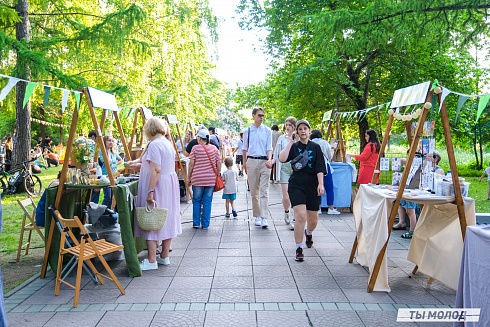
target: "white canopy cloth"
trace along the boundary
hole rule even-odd
[[[435,196],[429,193],[416,190],[406,190],[402,199],[424,205],[413,235],[407,259],[418,265],[419,271],[428,275],[454,289],[457,288],[463,245],[463,243],[457,210],[454,196]],[[376,259],[381,250],[388,239],[388,220],[397,192],[380,186],[362,184],[354,201],[353,209],[358,243],[356,260],[359,264],[369,267],[370,273],[372,274]],[[389,292],[386,252],[373,290]],[[463,198],[467,225],[474,225],[476,220],[475,215],[475,206],[473,198]]]

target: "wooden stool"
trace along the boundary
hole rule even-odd
[[[45,238],[39,227],[35,222],[36,206],[34,202],[31,197],[24,200],[16,200],[24,212],[23,220],[22,223],[19,243],[16,262],[19,262],[22,249],[25,247],[26,249],[25,255],[28,255],[30,245],[31,241],[32,231],[35,230],[37,231],[44,242],[45,242]],[[24,233],[29,230],[28,238],[27,243],[23,244]],[[32,206],[33,210],[32,213],[29,213],[28,206]],[[26,224],[27,220],[26,217],[31,221]]]

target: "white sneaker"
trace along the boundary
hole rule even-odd
[[[327,214],[330,215],[338,215],[341,213],[335,209],[328,209],[328,210]]]
[[[262,221],[261,217],[256,217],[255,220],[255,225],[257,226],[261,226],[261,221]]]
[[[159,256],[158,255],[156,262],[159,264],[167,266],[171,264],[170,263],[169,257],[163,258],[162,258]]]
[[[148,259],[144,259],[140,264],[140,267],[142,271],[150,270],[154,270],[158,269],[158,265],[156,260],[154,263],[150,263]]]
[[[321,215],[322,214],[322,210],[320,209],[319,208],[318,214]]]
[[[290,223],[290,217],[289,213],[290,214],[289,212],[285,212],[284,219],[285,223],[288,224]]]
[[[269,225],[266,218],[262,218],[261,222],[261,226],[264,228],[267,228]]]
[[[296,219],[293,219],[290,224],[290,229],[293,230],[294,230],[295,220]]]

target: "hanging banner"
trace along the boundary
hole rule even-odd
[[[452,92],[449,89],[445,88],[443,88],[441,96],[441,100],[439,106],[439,113],[442,107],[443,102],[444,104],[445,98]]]
[[[45,110],[48,102],[48,100],[50,95],[51,87],[45,85],[44,88],[44,96],[43,103],[43,107]]]
[[[76,101],[76,109],[78,113],[79,111],[80,101],[81,93],[77,92],[74,92],[74,94]]]
[[[482,96],[479,99],[477,115],[476,121],[477,123],[479,119],[481,115],[481,114],[485,108],[487,104],[490,99],[490,94]]]
[[[27,86],[26,87],[25,94],[23,102],[23,104],[22,108],[25,108],[26,104],[28,101],[30,97],[34,91],[34,90],[37,85],[37,83],[32,82],[28,82]]]
[[[64,113],[64,111],[67,105],[69,93],[69,90],[63,90],[63,93],[61,105],[62,109],[62,113]]]
[[[126,118],[130,118],[129,117],[134,111],[134,109],[132,108],[130,108],[129,112],[125,118],[128,119]]]
[[[469,96],[464,95],[460,95],[458,101],[456,113],[456,116],[455,123],[457,123],[460,111],[462,107],[465,103],[469,97]]]
[[[20,79],[11,77],[13,78],[10,78],[8,84],[4,87],[0,93],[0,102],[4,100],[4,99],[8,94],[11,90],[17,83]]]

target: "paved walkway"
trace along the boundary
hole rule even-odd
[[[111,264],[127,293],[123,296],[110,280],[104,285],[95,285],[87,278],[83,278],[78,309],[73,307],[74,291],[63,285],[59,296],[54,295],[54,277],[51,272],[45,279],[37,279],[16,289],[6,300],[9,326],[240,326],[392,326],[417,325],[413,323],[396,323],[397,308],[448,307],[454,304],[456,293],[437,281],[427,286],[428,277],[421,274],[409,277],[414,265],[406,260],[409,241],[401,238],[401,232],[394,231],[388,247],[389,280],[392,291],[388,293],[381,292],[367,293],[368,271],[355,263],[349,264],[348,259],[355,233],[352,213],[333,216],[322,214],[317,228],[314,233],[314,248],[305,249],[305,262],[294,261],[295,247],[293,233],[283,221],[280,185],[272,184],[270,190],[270,227],[266,229],[254,226],[251,214],[251,199],[242,178],[237,201],[238,219],[224,219],[224,201],[218,193],[213,200],[212,220],[209,230],[196,230],[192,228],[192,205],[182,203],[183,219],[183,233],[172,242],[171,265],[167,267],[159,266],[158,270],[145,272],[142,277],[128,278],[124,261]],[[448,324],[438,322],[437,326],[453,326]]]

